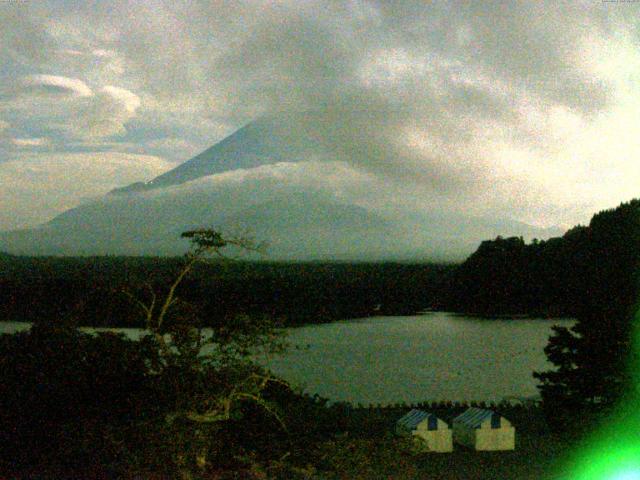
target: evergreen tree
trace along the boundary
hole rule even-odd
[[[545,351],[549,360],[557,367],[551,371],[534,373],[534,377],[541,381],[540,389],[544,404],[554,419],[554,425],[568,428],[569,417],[575,419],[580,411],[587,412],[607,411],[629,391],[634,373],[631,368],[638,354],[632,348],[634,317],[639,304],[640,234],[640,200],[633,200],[614,209],[601,212],[593,217],[588,228],[571,232],[571,239],[569,263],[575,267],[574,274],[578,276],[575,283],[583,289],[576,307],[577,323],[571,328],[555,327]]]

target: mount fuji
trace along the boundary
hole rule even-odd
[[[475,217],[437,212],[390,213],[353,200],[350,186],[337,184],[350,172],[344,163],[313,161],[323,149],[323,141],[303,122],[292,128],[292,122],[280,122],[272,117],[250,123],[195,157],[151,180],[121,187],[104,196],[68,210],[37,228],[0,232],[0,251],[26,255],[178,255],[185,252],[188,245],[180,237],[181,232],[192,228],[211,227],[224,232],[247,232],[268,244],[268,260],[459,260],[472,252],[482,240],[500,235],[546,238],[564,233],[559,229],[543,229],[512,220]]]

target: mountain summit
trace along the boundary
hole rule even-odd
[[[139,182],[112,190],[112,194],[144,191],[181,184],[207,176],[240,169],[249,169],[285,161],[290,162],[295,161],[306,152],[317,150],[318,145],[307,135],[299,131],[292,131],[292,125],[302,126],[304,122],[295,122],[301,114],[283,116],[269,116],[263,117],[244,126],[219,142],[191,159],[147,182]]]
[[[21,254],[57,255],[177,255],[185,252],[188,246],[179,233],[193,228],[212,227],[227,233],[248,232],[269,245],[268,258],[286,260],[338,259],[343,260],[459,260],[472,252],[481,241],[499,234],[543,238],[559,234],[560,230],[544,230],[511,220],[479,218],[440,212],[400,213],[371,206],[365,199],[377,196],[367,184],[348,183],[361,175],[346,162],[335,158],[341,150],[332,148],[330,142],[341,138],[338,130],[319,132],[314,126],[318,119],[311,116],[265,117],[247,125],[188,161],[146,183],[136,183],[113,191],[107,195],[65,212],[37,228],[0,233],[0,251]]]

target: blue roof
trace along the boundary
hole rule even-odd
[[[490,410],[486,410],[473,407],[468,409],[463,413],[454,419],[454,422],[459,422],[471,428],[475,429],[480,428],[481,424],[487,421],[491,421],[491,428],[500,428],[500,415]]]
[[[415,430],[419,424],[426,420],[428,421],[428,430],[437,430],[438,420],[436,416],[421,410],[413,409],[405,415],[399,419],[397,423],[409,430]]]

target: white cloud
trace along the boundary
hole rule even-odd
[[[240,169],[207,176],[181,184],[155,190],[151,190],[138,194],[152,202],[171,202],[175,199],[176,204],[191,204],[197,210],[196,204],[215,205],[223,215],[232,215],[253,205],[258,204],[295,193],[303,193],[312,194],[324,199],[351,205],[356,205],[381,211],[393,203],[393,197],[398,198],[398,192],[393,185],[386,185],[384,181],[376,176],[356,169],[345,162],[335,161],[304,161],[302,162],[281,162],[248,169]]]
[[[69,209],[77,206],[87,199],[102,195],[114,188],[123,186],[136,181],[146,181],[160,174],[170,168],[170,164],[160,158],[151,156],[104,152],[105,153],[61,154],[26,154],[7,162],[0,163],[0,203],[3,207],[0,211],[0,230],[24,228],[40,224]]]
[[[444,210],[430,210],[407,204],[417,198],[412,190],[400,185],[387,185],[384,180],[339,161],[306,161],[298,163],[285,162],[253,168],[225,172],[170,187],[131,194],[103,197],[58,219],[52,226],[41,234],[64,244],[63,250],[70,252],[79,247],[85,253],[112,252],[141,254],[179,252],[183,247],[178,238],[179,232],[194,227],[211,226],[231,233],[247,231],[270,244],[272,258],[317,258],[323,255],[341,255],[352,258],[379,258],[382,254],[459,258],[471,252],[481,240],[493,235],[497,222]],[[543,238],[546,232],[503,220],[501,234]],[[37,234],[26,250],[39,249],[48,241]],[[84,234],[96,239],[89,248],[81,247],[85,240]],[[65,233],[79,227],[83,230],[67,238]],[[144,236],[146,242],[131,241]]]
[[[95,96],[95,100],[89,104],[81,112],[82,123],[72,125],[81,136],[91,138],[98,138],[109,137],[122,134],[126,132],[125,125],[135,114],[141,103],[139,97],[133,93],[125,89],[112,86],[104,86]]]
[[[139,107],[141,103],[140,98],[135,94],[125,89],[109,85],[104,87],[103,87],[101,91],[109,95],[116,101],[122,104],[125,110],[130,113],[134,113]]]
[[[66,55],[77,56],[81,56],[85,54],[81,51],[72,49],[64,49],[60,52]]]
[[[107,85],[95,91],[91,90],[82,80],[52,75],[36,75],[23,78],[13,98],[6,101],[0,107],[13,116],[19,116],[20,123],[28,131],[36,131],[44,129],[56,132],[63,144],[71,140],[84,139],[98,139],[126,134],[126,124],[134,117],[141,104],[140,96],[126,89],[111,85]]]
[[[115,52],[111,50],[101,49],[94,49],[92,52],[93,55],[97,57],[114,57],[116,56]]]
[[[355,192],[354,187],[359,184],[368,184],[371,188],[376,180],[375,176],[357,170],[345,162],[337,161],[305,161],[303,162],[280,162],[249,169],[239,169],[218,174],[202,177],[196,180],[174,187],[174,191],[194,189],[207,189],[209,185],[233,184],[259,182],[266,181],[281,185],[297,186],[305,190],[325,189],[327,194],[343,192]],[[357,194],[351,198],[354,202],[357,198]]]
[[[37,147],[46,146],[50,144],[50,140],[47,138],[14,138],[10,140],[12,144],[18,147]]]
[[[22,79],[21,85],[24,91],[31,93],[54,95],[70,95],[80,97],[87,97],[93,95],[92,90],[82,81],[76,78],[70,78],[62,76],[40,74],[27,76]]]

